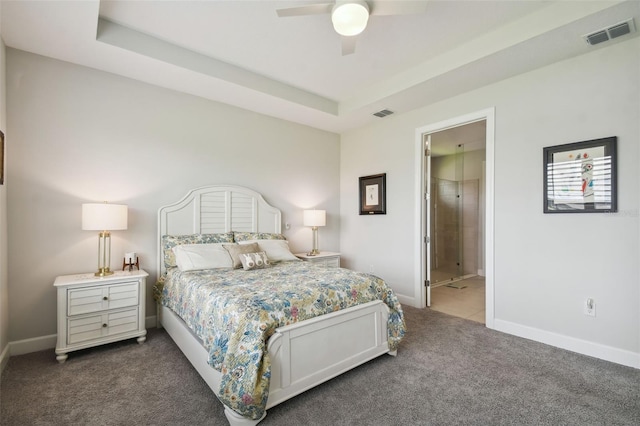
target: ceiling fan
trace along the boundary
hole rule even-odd
[[[366,27],[370,16],[381,15],[396,15],[424,13],[426,9],[426,1],[400,1],[382,0],[374,1],[352,0],[337,0],[333,2],[313,4],[276,10],[278,17],[291,17],[321,14],[331,14],[331,18],[335,31],[341,35],[342,45],[342,55],[348,55],[355,52],[356,38]]]

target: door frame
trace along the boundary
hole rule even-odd
[[[422,239],[422,248],[424,252],[423,261],[423,288],[426,294],[422,299],[425,301],[427,307],[431,307],[431,287],[432,251],[433,246],[430,240],[434,237],[431,233],[431,221],[436,219],[431,216],[431,205],[432,201],[431,196],[431,133],[422,133],[422,139],[423,171],[421,176],[421,180],[424,186],[422,203],[423,207],[422,212],[423,216],[421,217],[423,230]]]
[[[494,328],[494,300],[495,296],[494,269],[494,157],[495,135],[495,107],[485,109],[431,124],[416,129],[415,138],[415,149],[416,209],[414,229],[416,258],[414,264],[416,265],[414,294],[419,303],[419,308],[425,308],[427,291],[426,282],[427,255],[426,238],[427,234],[426,221],[426,198],[427,190],[424,177],[426,165],[424,160],[423,135],[445,130],[474,122],[486,120],[485,197],[485,246],[484,250],[485,264],[485,325],[489,328]]]

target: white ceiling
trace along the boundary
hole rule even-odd
[[[12,1],[2,0],[2,36],[7,46],[101,70],[322,129],[339,133],[382,119],[371,115],[382,109],[389,109],[398,114],[542,66],[637,36],[639,32],[593,47],[587,45],[581,36],[633,17],[637,25],[640,21],[640,4],[638,0],[614,1],[446,0],[425,2],[425,13],[417,15],[372,16],[366,29],[358,38],[355,55],[341,56],[340,38],[333,30],[329,15],[277,18],[276,9],[318,2],[310,1],[221,1],[160,1],[154,0],[118,1]]]

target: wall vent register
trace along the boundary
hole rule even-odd
[[[632,17],[629,20],[615,24],[615,25],[602,29],[584,36],[583,37],[589,45],[595,45],[628,34],[635,32],[635,27],[634,22]]]
[[[394,112],[387,109],[384,109],[378,112],[374,113],[373,114],[373,115],[381,118],[393,114]]]

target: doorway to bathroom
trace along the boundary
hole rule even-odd
[[[484,239],[485,172],[486,154],[486,119],[427,134],[427,167],[425,171],[428,191],[429,239],[429,280],[431,299],[430,307],[435,310],[485,323]]]

